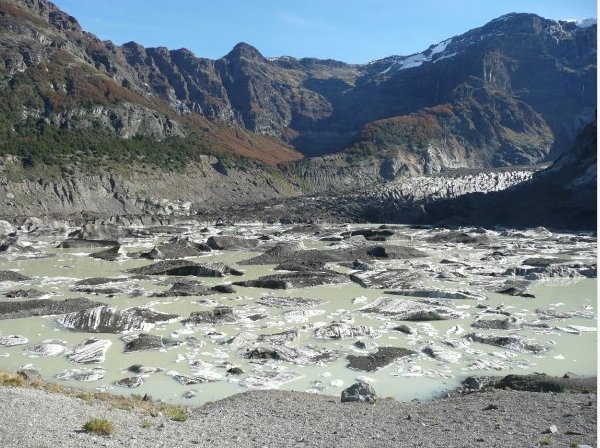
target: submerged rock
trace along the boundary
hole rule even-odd
[[[435,304],[428,302],[415,301],[382,297],[369,304],[364,307],[358,309],[358,311],[382,314],[392,316],[395,320],[414,321],[448,320],[449,319],[463,319],[469,315],[465,312],[446,306]]]
[[[232,283],[239,286],[275,289],[287,289],[308,287],[329,284],[337,284],[347,282],[348,278],[344,275],[333,271],[301,271],[264,276],[254,280],[249,280],[236,282]]]
[[[80,311],[95,306],[102,304],[90,301],[84,298],[77,298],[75,299],[69,299],[58,301],[47,299],[40,299],[20,301],[0,302],[0,319],[8,319],[23,318],[37,316],[55,315]]]
[[[64,327],[79,331],[99,333],[118,333],[128,331],[146,331],[152,327],[155,322],[164,322],[177,319],[179,316],[171,314],[161,313],[145,308],[134,308],[123,310],[105,305],[96,307],[87,309],[78,312],[70,313],[58,319],[57,322]]]
[[[541,344],[527,341],[512,335],[503,336],[483,333],[472,333],[465,336],[464,337],[474,342],[486,344],[505,348],[516,351],[523,352],[539,353],[547,350],[547,347]]]
[[[376,402],[377,398],[376,392],[371,385],[363,382],[358,382],[343,390],[341,394],[341,403],[349,402],[368,403],[372,404]]]
[[[352,369],[366,371],[375,371],[392,363],[399,358],[416,354],[415,351],[403,348],[395,347],[379,347],[375,353],[363,356],[352,355],[348,355],[346,359],[350,362],[346,366]]]
[[[104,362],[106,352],[112,344],[112,342],[108,340],[100,340],[93,338],[84,341],[75,347],[72,353],[67,356],[70,361],[77,363],[99,363]]]
[[[319,328],[315,330],[314,334],[316,338],[325,339],[339,339],[356,337],[370,335],[372,330],[366,326],[354,326],[341,322],[333,322],[333,323]]]
[[[135,274],[150,275],[164,275],[187,276],[212,277],[223,277],[227,275],[243,275],[243,272],[220,263],[214,263],[202,265],[191,261],[183,260],[166,260],[151,265],[130,269],[127,272]]]

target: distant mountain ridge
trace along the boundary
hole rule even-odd
[[[597,56],[595,23],[548,20],[533,14],[509,14],[409,56],[392,56],[364,64],[347,64],[341,61],[286,57],[266,58],[252,45],[240,42],[224,57],[214,60],[198,57],[187,49],[147,48],[132,41],[120,46],[83,31],[77,20],[46,0],[0,0],[0,149],[0,170],[13,173],[8,176],[46,179],[76,177],[78,188],[85,184],[84,170],[107,171],[99,182],[113,196],[118,189],[120,198],[142,190],[141,183],[153,184],[153,170],[193,173],[193,183],[168,190],[170,200],[180,195],[188,203],[199,192],[229,191],[226,203],[325,191],[331,194],[415,175],[435,174],[445,169],[502,167],[552,161],[570,146],[579,132],[594,118],[596,103]],[[129,176],[137,179],[124,193],[112,184]],[[168,191],[157,187],[153,197]],[[33,187],[22,187],[23,197]],[[71,193],[56,195],[70,200]]]

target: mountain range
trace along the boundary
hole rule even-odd
[[[114,196],[121,185],[125,195],[138,194],[145,183],[150,195],[185,200],[201,197],[200,191],[223,192],[244,191],[227,199],[244,201],[361,187],[416,175],[430,175],[450,169],[471,168],[482,169],[552,162],[574,143],[576,136],[594,119],[596,107],[596,22],[551,21],[533,14],[509,14],[411,55],[389,57],[361,65],[309,58],[266,58],[250,44],[240,43],[219,60],[200,58],[187,49],[147,48],[133,41],[119,46],[83,31],[77,20],[46,0],[0,0],[0,167],[11,177],[48,182],[48,189],[72,188],[51,184],[89,172],[101,179],[100,166],[111,176],[99,182]],[[181,174],[193,178],[175,191],[153,187],[151,180]],[[24,195],[33,187],[20,185]],[[69,193],[61,200],[69,202]]]

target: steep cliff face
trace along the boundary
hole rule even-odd
[[[569,228],[596,229],[597,221],[597,126],[595,121],[585,127],[577,139],[573,147],[548,168],[538,173],[528,181],[498,193],[483,194],[479,193],[470,194],[451,200],[435,202],[427,206],[423,212],[418,214],[417,221],[430,223],[526,226],[545,226],[557,228]]]
[[[119,85],[149,101],[159,101],[181,116],[193,114],[289,142],[308,156],[336,152],[350,146],[354,157],[362,152],[354,149],[367,145],[377,154],[399,146],[401,151],[409,172],[429,172],[445,161],[457,166],[492,166],[535,162],[554,159],[574,138],[583,125],[591,120],[595,106],[596,88],[596,25],[583,27],[573,22],[548,20],[532,14],[509,14],[463,34],[448,39],[411,56],[392,56],[363,65],[351,65],[336,61],[285,57],[268,59],[250,45],[241,43],[219,60],[200,59],[186,49],[147,48],[132,42],[119,47],[82,31],[76,20],[44,0],[2,0],[2,20],[7,31],[0,36],[8,76],[52,58],[58,48],[93,67]],[[416,150],[433,146],[440,156],[414,155],[414,135],[404,139],[401,132],[379,133],[375,142],[370,134],[377,127],[404,120],[407,115],[432,115],[431,109],[440,105],[453,108],[454,121],[439,124],[451,126],[438,145],[425,133]],[[11,39],[16,33],[23,38]]]

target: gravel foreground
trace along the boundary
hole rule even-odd
[[[513,392],[500,390],[477,393],[424,402],[398,402],[394,400],[380,400],[374,405],[350,403],[341,404],[339,398],[284,391],[255,391],[237,395],[193,409],[187,422],[174,422],[163,416],[151,417],[134,412],[111,408],[105,404],[90,404],[80,399],[33,389],[0,387],[0,446],[4,448],[15,447],[228,447],[424,447],[534,447],[539,446],[576,447],[580,445],[596,446],[597,399],[595,394]],[[108,437],[84,433],[81,428],[91,418],[107,418],[115,425],[115,433]],[[552,434],[543,434],[553,424],[559,431]]]

